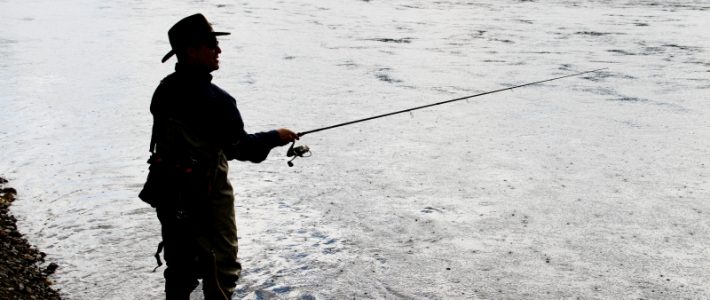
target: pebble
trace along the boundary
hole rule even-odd
[[[46,268],[44,272],[44,273],[48,275],[52,274],[57,270],[58,266],[57,264],[52,262]]]

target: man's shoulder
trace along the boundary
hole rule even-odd
[[[213,83],[210,83],[210,86],[213,91],[218,94],[226,96],[231,98],[231,95],[226,91],[220,87]]]
[[[156,89],[156,94],[158,94],[166,97],[185,96],[189,94],[193,94],[195,89],[196,89],[194,83],[184,78],[177,73],[171,73],[162,79]]]
[[[164,85],[179,84],[177,83],[181,80],[176,72],[174,72],[164,77],[160,82],[160,86]]]

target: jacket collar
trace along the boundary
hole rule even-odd
[[[207,69],[199,67],[178,62],[175,66],[176,73],[181,75],[190,77],[196,80],[204,80],[210,83],[213,77]]]

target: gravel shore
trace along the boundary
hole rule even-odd
[[[55,263],[45,264],[44,258],[45,254],[29,244],[17,229],[16,220],[9,212],[9,207],[15,198],[16,190],[5,186],[8,181],[0,177],[0,258],[0,299],[60,299],[58,292],[51,288],[51,283],[48,278],[58,267]]]

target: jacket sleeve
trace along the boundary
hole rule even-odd
[[[242,161],[248,161],[256,163],[264,161],[272,148],[285,145],[281,140],[277,131],[273,130],[269,131],[254,133],[247,133],[244,128],[244,123],[236,104],[236,100],[227,93],[213,85],[215,93],[219,95],[219,108],[216,115],[218,122],[216,131],[221,132],[217,138],[220,142],[218,143],[229,160],[236,159]]]
[[[229,160],[236,159],[242,161],[249,161],[255,163],[263,162],[267,157],[270,151],[275,147],[284,145],[281,141],[278,134],[275,130],[250,134],[243,133],[242,137],[232,144],[226,146],[224,150],[226,155]]]

